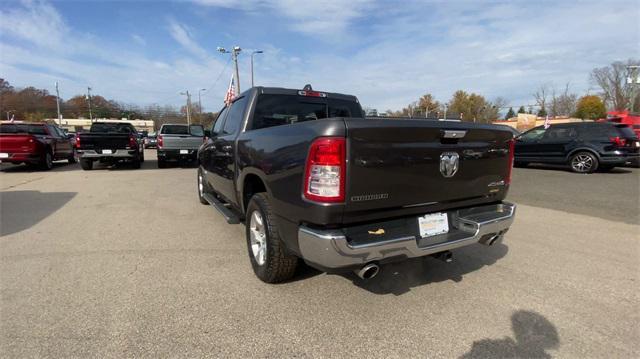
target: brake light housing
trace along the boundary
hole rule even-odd
[[[137,148],[138,147],[138,143],[136,137],[134,135],[130,135],[129,140],[129,147],[133,149]]]
[[[323,203],[335,203],[344,202],[345,198],[346,162],[346,145],[345,138],[341,137],[322,137],[314,140],[310,147],[306,162],[303,189],[303,194],[305,198],[311,201]]]
[[[514,163],[515,145],[515,139],[511,138],[508,142],[508,152],[509,150],[508,159],[508,168],[507,175],[505,179],[505,184],[508,185],[511,183],[513,168]]]
[[[80,149],[81,142],[80,138],[80,134],[76,134],[75,139],[75,147],[78,149]]]
[[[610,137],[610,141],[615,145],[619,147],[623,147],[626,145],[627,141],[627,140],[618,136],[614,137]]]
[[[163,137],[160,135],[158,135],[157,138],[157,146],[158,148],[162,148],[163,146]]]

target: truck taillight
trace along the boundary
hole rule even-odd
[[[159,148],[163,147],[163,137],[159,135],[157,138],[157,147]]]
[[[340,137],[323,137],[312,141],[306,163],[303,193],[305,198],[317,202],[343,202],[345,198],[346,158],[346,152],[345,139]]]
[[[136,137],[132,135],[129,138],[129,147],[132,148],[136,148],[138,147],[138,143]]]
[[[508,153],[509,158],[508,163],[508,170],[507,175],[505,179],[505,184],[508,185],[511,183],[512,174],[514,162],[515,143],[515,139],[511,138],[508,142],[509,154]]]
[[[610,137],[610,141],[615,145],[619,147],[624,147],[626,144],[626,139],[621,138],[618,136],[614,137]]]
[[[81,142],[80,139],[80,135],[78,134],[76,134],[75,141],[75,146],[78,150],[80,147]]]

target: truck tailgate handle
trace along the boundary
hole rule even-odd
[[[441,133],[441,138],[453,139],[457,139],[462,138],[466,135],[467,131],[465,130],[442,130]]]

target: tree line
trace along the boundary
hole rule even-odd
[[[500,96],[491,101],[480,94],[459,90],[454,93],[449,101],[443,103],[436,100],[429,92],[399,111],[387,110],[386,115],[392,117],[407,117],[454,118],[472,122],[487,123],[500,118],[500,114],[506,112],[503,118],[507,119],[517,116],[517,113],[529,113],[544,117],[548,116],[555,117],[562,116],[589,119],[605,118],[607,110],[640,112],[640,92],[638,88],[639,84],[630,84],[628,79],[635,79],[638,75],[631,66],[640,66],[640,61],[630,59],[625,62],[617,61],[608,66],[593,69],[589,76],[591,85],[596,89],[594,93],[587,93],[580,97],[570,90],[570,83],[565,84],[562,88],[557,88],[548,83],[541,85],[532,95],[532,104],[521,105],[516,112],[513,106],[508,106],[508,101]]]
[[[63,118],[104,118],[108,119],[119,118],[154,120],[157,129],[164,123],[186,123],[186,105],[179,108],[171,105],[152,104],[145,106],[134,105],[107,99],[99,95],[90,95],[91,106],[89,106],[89,98],[84,95],[77,95],[65,100],[60,98],[60,111]],[[29,87],[18,89],[14,88],[7,80],[0,78],[0,113],[2,120],[35,121],[41,121],[45,119],[57,118],[57,98],[46,90]],[[211,112],[201,112],[196,102],[190,108],[192,123],[199,123],[206,126],[211,124],[218,114]]]

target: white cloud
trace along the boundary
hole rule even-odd
[[[3,38],[6,34],[10,34],[22,39],[29,41],[41,46],[52,48],[60,45],[68,29],[62,18],[53,6],[47,3],[39,1],[24,0],[22,3],[23,7],[18,7],[5,11],[0,11],[0,34]]]
[[[131,36],[134,41],[138,44],[142,46],[146,46],[147,43],[145,39],[141,36],[137,34],[132,34]]]
[[[290,21],[290,27],[294,30],[321,38],[335,38],[340,35],[346,35],[349,24],[354,20],[365,15],[366,10],[373,5],[373,0],[352,0],[348,1],[338,0],[313,1],[283,0],[247,0],[243,1],[221,0],[193,0],[199,4],[209,6],[243,10],[248,12],[271,11],[278,15],[283,16]]]
[[[174,40],[175,40],[187,50],[193,54],[202,58],[208,57],[207,52],[193,39],[193,35],[186,25],[178,23],[174,20],[169,20],[169,29],[170,33]]]

